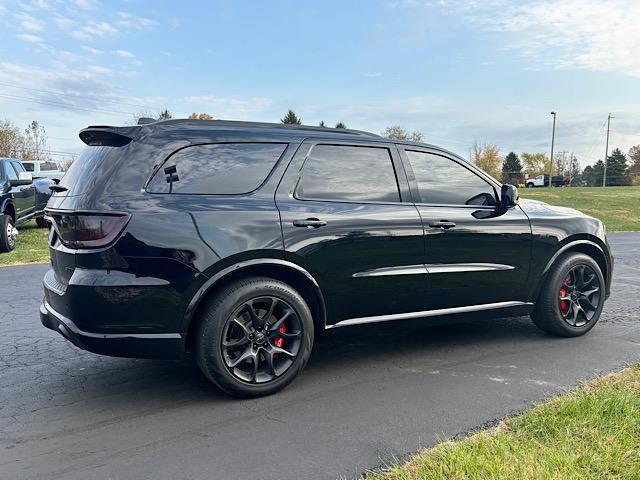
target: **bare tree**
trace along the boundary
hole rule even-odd
[[[47,143],[47,135],[44,127],[34,120],[30,124],[24,131],[24,140],[22,156],[23,159],[40,160],[45,160],[48,152]]]
[[[417,142],[423,142],[423,134],[418,131],[409,132],[405,129],[399,125],[394,125],[386,128],[382,133],[383,136],[388,138],[400,140],[405,140]]]

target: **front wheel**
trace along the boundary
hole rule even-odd
[[[18,230],[15,227],[12,217],[8,215],[0,215],[0,252],[9,252],[13,250],[16,246]]]
[[[526,186],[526,188],[532,188],[534,187],[533,183],[527,183]]]
[[[605,281],[599,266],[591,257],[580,253],[570,253],[560,258],[552,268],[548,275],[532,316],[534,323],[540,328],[546,332],[557,336],[572,337],[583,335],[593,328],[599,319],[603,308],[605,297]]]
[[[255,277],[241,280],[226,287],[213,297],[206,306],[201,317],[196,342],[196,356],[199,367],[208,378],[228,394],[239,397],[257,397],[275,393],[290,383],[306,365],[310,355],[314,336],[312,315],[304,299],[292,287],[275,279]]]

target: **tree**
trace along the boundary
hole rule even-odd
[[[472,159],[476,166],[480,168],[490,175],[496,178],[500,177],[502,161],[499,154],[499,148],[493,144],[484,144],[480,145],[476,140],[472,147]]]
[[[534,177],[541,174],[548,174],[549,170],[549,158],[543,153],[529,153],[523,152],[521,156],[524,168],[524,170],[530,177]]]
[[[34,120],[29,125],[24,132],[24,139],[22,153],[22,160],[45,160],[47,151],[47,136],[44,127]]]
[[[622,152],[618,147],[612,151],[611,155],[607,159],[607,166],[606,185],[617,186],[625,186],[631,184],[631,178],[629,174],[626,156]]]
[[[502,167],[502,181],[505,183],[509,183],[518,184],[522,175],[522,165],[519,158],[514,152],[510,152],[505,158]]]
[[[189,119],[208,120],[214,120],[213,116],[207,113],[198,113],[194,112],[188,116]]]
[[[8,120],[0,121],[0,157],[5,157],[16,158],[22,155],[24,147],[24,139],[18,127]]]
[[[399,125],[394,125],[392,126],[386,127],[382,134],[385,137],[393,139],[414,141],[415,142],[423,142],[423,134],[418,131],[409,132]]]
[[[629,161],[630,159],[629,173],[636,175],[640,174],[640,144],[635,146],[631,147],[628,153]]]
[[[336,123],[335,128],[338,129],[345,129],[348,127],[342,122],[340,121]]]
[[[168,120],[173,118],[173,115],[166,109],[164,109],[158,114],[157,119],[159,121]]]
[[[587,186],[601,186],[603,181],[604,166],[604,162],[602,160],[598,160],[593,166],[588,166],[584,168],[582,176]]]
[[[325,123],[322,119],[319,124],[319,127],[326,128],[327,128]]]
[[[301,125],[302,123],[302,119],[297,116],[293,110],[289,109],[287,113],[285,115],[280,121],[284,124]]]

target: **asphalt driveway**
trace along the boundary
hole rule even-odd
[[[40,326],[38,314],[44,265],[0,268],[0,478],[15,479],[273,479],[352,478],[367,468],[380,466],[445,438],[480,427],[586,379],[640,360],[640,233],[610,235],[616,261],[613,290],[599,325],[587,336],[576,339],[554,339],[537,330],[527,318],[474,322],[434,327],[419,321],[337,330],[316,347],[304,374],[281,394],[257,400],[233,401],[208,384],[193,365],[170,362],[108,358],[80,351],[58,335]]]

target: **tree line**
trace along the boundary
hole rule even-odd
[[[514,152],[509,152],[505,157],[501,157],[499,148],[493,144],[481,144],[475,142],[471,150],[471,161],[495,178],[501,179],[504,183],[522,184],[525,177],[533,177],[543,174],[548,174],[550,169],[550,157],[544,153],[539,152],[535,153],[523,152],[519,156]],[[606,186],[623,186],[635,184],[640,184],[640,145],[635,145],[626,155],[618,148],[614,148],[606,160]],[[554,155],[553,164],[553,174],[570,177],[573,185],[601,186],[603,182],[605,164],[603,160],[599,160],[594,164],[581,169],[577,158],[572,154],[569,158],[564,151]]]
[[[38,121],[34,120],[28,124],[26,128],[21,129],[8,120],[4,120],[0,122],[0,157],[18,158],[24,160],[46,160],[50,159],[47,143],[47,135],[44,127]]]

